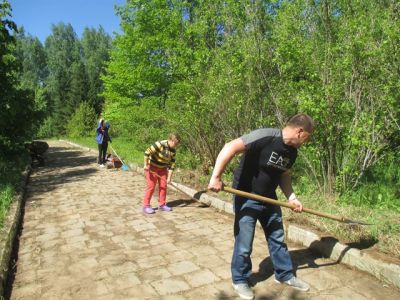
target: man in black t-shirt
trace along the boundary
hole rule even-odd
[[[253,131],[226,144],[219,154],[214,169],[208,188],[217,192],[221,190],[223,185],[221,176],[226,166],[236,154],[243,153],[239,167],[235,170],[233,186],[237,189],[271,198],[277,199],[276,188],[280,187],[290,203],[296,207],[294,211],[301,212],[303,207],[293,191],[290,170],[297,157],[297,149],[303,144],[308,141],[314,129],[314,121],[307,114],[297,114],[290,118],[283,129],[266,128]],[[248,284],[252,268],[251,255],[256,223],[258,219],[267,239],[271,260],[274,266],[275,280],[279,283],[283,283],[305,292],[309,289],[309,285],[298,278],[294,275],[292,263],[284,238],[281,208],[275,205],[266,204],[255,200],[234,196],[234,202],[235,220],[234,227],[235,245],[231,264],[233,287],[242,299],[253,299],[254,295]]]

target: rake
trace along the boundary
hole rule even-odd
[[[287,208],[294,209],[295,206],[285,202],[278,201],[274,199],[269,198],[255,194],[246,192],[229,187],[223,185],[223,190],[230,193],[240,196],[260,201],[266,203],[274,205],[282,206]],[[367,223],[366,223],[349,219],[339,216],[332,215],[327,213],[320,212],[315,210],[303,207],[302,211],[308,213],[316,215],[322,217],[327,218],[351,225],[372,225]]]

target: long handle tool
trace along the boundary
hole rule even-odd
[[[111,145],[110,143],[109,145],[111,149],[116,155],[118,158],[122,163],[123,164],[121,168],[122,170],[127,171],[129,170],[129,166],[125,164],[125,162],[121,159],[117,153]]]
[[[199,200],[196,196],[197,194],[199,198],[200,196],[200,195],[207,192],[207,190],[200,191],[198,192],[193,196],[188,193],[177,186],[172,182],[170,183],[167,182],[167,184],[168,184],[176,190],[188,196],[192,200],[200,201]],[[149,170],[149,172],[157,177],[161,180],[163,180],[163,178],[156,173],[152,171]]]
[[[223,190],[230,193],[240,196],[248,198],[253,199],[266,203],[274,205],[282,206],[288,208],[293,209],[296,207],[288,203],[279,201],[259,195],[238,190],[227,186],[223,186]],[[321,212],[311,209],[303,207],[302,211],[308,213],[316,215],[322,217],[327,218],[348,224],[353,225],[372,225],[367,223],[366,223],[349,219],[342,217],[329,214]]]

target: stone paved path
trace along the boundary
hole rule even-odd
[[[95,153],[76,148],[62,142],[51,142],[46,166],[38,169],[32,174],[28,187],[26,208],[11,299],[233,299],[237,299],[231,289],[230,270],[230,261],[233,243],[232,234],[232,216],[222,214],[197,202],[186,201],[182,194],[174,194],[170,188],[168,198],[175,211],[170,213],[158,212],[153,215],[142,215],[141,203],[145,186],[144,176],[138,173],[101,169],[95,163]],[[303,293],[274,283],[272,269],[262,232],[257,230],[254,248],[253,265],[256,299],[400,299],[400,292],[367,274],[352,270],[327,259],[320,258],[306,249],[289,244],[290,251],[300,277],[311,284],[311,291]]]

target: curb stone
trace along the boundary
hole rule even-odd
[[[310,231],[294,225],[288,225],[286,229],[288,239],[294,242],[300,243],[305,246],[315,250],[323,255],[332,259],[339,263],[343,263],[347,265],[369,273],[379,279],[392,284],[400,289],[400,265],[397,264],[384,262],[373,257],[369,254],[360,250],[340,243],[334,238],[320,236]]]
[[[309,230],[304,229],[297,225],[284,223],[286,235],[288,240],[302,245],[316,251],[325,257],[334,260],[338,263],[342,263],[366,272],[385,282],[392,284],[400,289],[400,265],[392,263],[388,263],[373,257],[364,251],[339,243],[334,237],[321,236]],[[227,202],[215,197],[199,192],[180,183],[172,182],[172,186],[175,186],[186,193],[189,196],[196,199],[200,202],[213,207],[228,214],[233,214],[233,206],[231,202]],[[136,164],[129,164],[130,169],[137,172],[142,172],[143,169]],[[85,149],[88,151],[95,151],[87,147],[83,147],[77,144],[63,140],[65,142],[77,147]]]
[[[22,212],[25,202],[25,198],[24,196],[28,179],[31,172],[31,167],[27,166],[24,172],[22,173],[21,186],[19,193],[14,198],[10,206],[5,219],[4,226],[0,231],[1,232],[0,239],[0,299],[4,299],[5,294],[5,290],[10,270],[9,268],[11,260],[12,255],[13,247],[17,238],[18,231],[21,225],[22,219]]]

